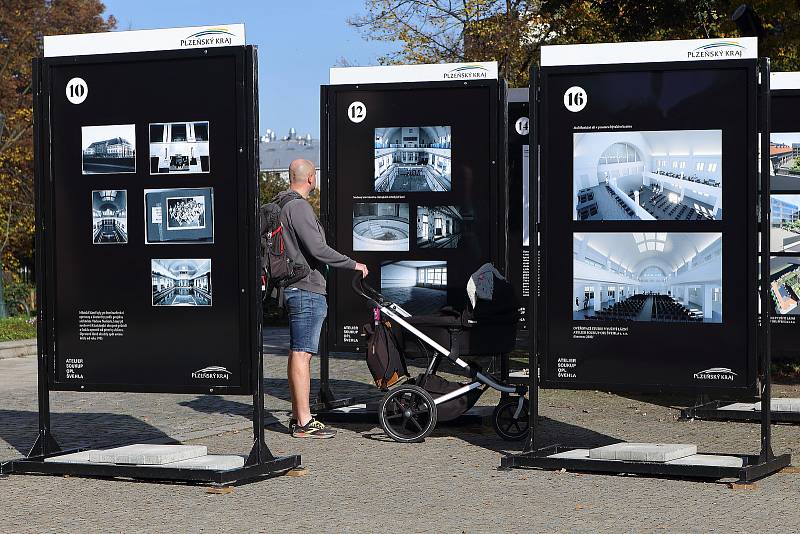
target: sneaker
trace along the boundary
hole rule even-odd
[[[292,429],[292,436],[299,438],[315,438],[319,439],[332,438],[336,435],[336,430],[327,427],[322,423],[313,418],[305,425],[299,425],[297,422]]]

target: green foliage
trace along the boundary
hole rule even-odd
[[[279,172],[263,172],[259,175],[261,176],[259,194],[259,204],[262,205],[269,202],[279,193],[285,190],[290,186],[287,178],[283,178]],[[315,190],[310,196],[308,200],[317,215],[320,216],[320,201],[319,190]]]
[[[366,39],[396,43],[398,48],[378,60],[383,64],[479,61],[498,61],[501,73],[511,86],[527,86],[530,67],[538,62],[540,46],[547,44],[564,44],[728,37],[740,35],[730,16],[741,2],[719,0],[526,0],[365,0],[363,13],[350,18],[349,23],[360,30]],[[749,2],[761,17],[767,36],[759,42],[760,54],[771,58],[773,71],[800,70],[800,10],[797,3],[784,0],[758,0]]]
[[[37,334],[35,320],[30,320],[26,317],[9,317],[11,318],[0,319],[0,341],[11,341],[36,338]]]

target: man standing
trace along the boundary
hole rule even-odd
[[[287,373],[292,405],[292,418],[289,427],[294,437],[333,438],[337,432],[313,418],[310,411],[310,362],[312,355],[318,352],[321,329],[327,313],[325,270],[330,267],[360,270],[365,278],[368,274],[367,267],[338,252],[327,245],[324,231],[307,198],[316,187],[316,172],[313,162],[297,158],[289,166],[290,188],[278,194],[273,201],[279,204],[287,194],[295,197],[284,204],[279,219],[282,225],[286,256],[295,261],[309,266],[310,272],[306,277],[284,288],[284,300],[290,324],[290,346]]]

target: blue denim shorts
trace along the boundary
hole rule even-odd
[[[298,352],[306,352],[317,355],[322,326],[327,314],[327,303],[325,295],[315,293],[297,288],[289,288],[284,291],[285,307],[289,318],[290,328],[290,350]]]

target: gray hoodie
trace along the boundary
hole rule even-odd
[[[350,269],[355,269],[356,262],[327,245],[325,233],[310,204],[304,199],[296,199],[290,201],[283,207],[279,219],[284,229],[283,233],[287,256],[292,259],[303,263],[309,266],[311,270],[307,277],[289,286],[320,294],[326,295],[326,283],[325,276],[326,266]],[[277,194],[276,202],[290,192],[288,190]]]

